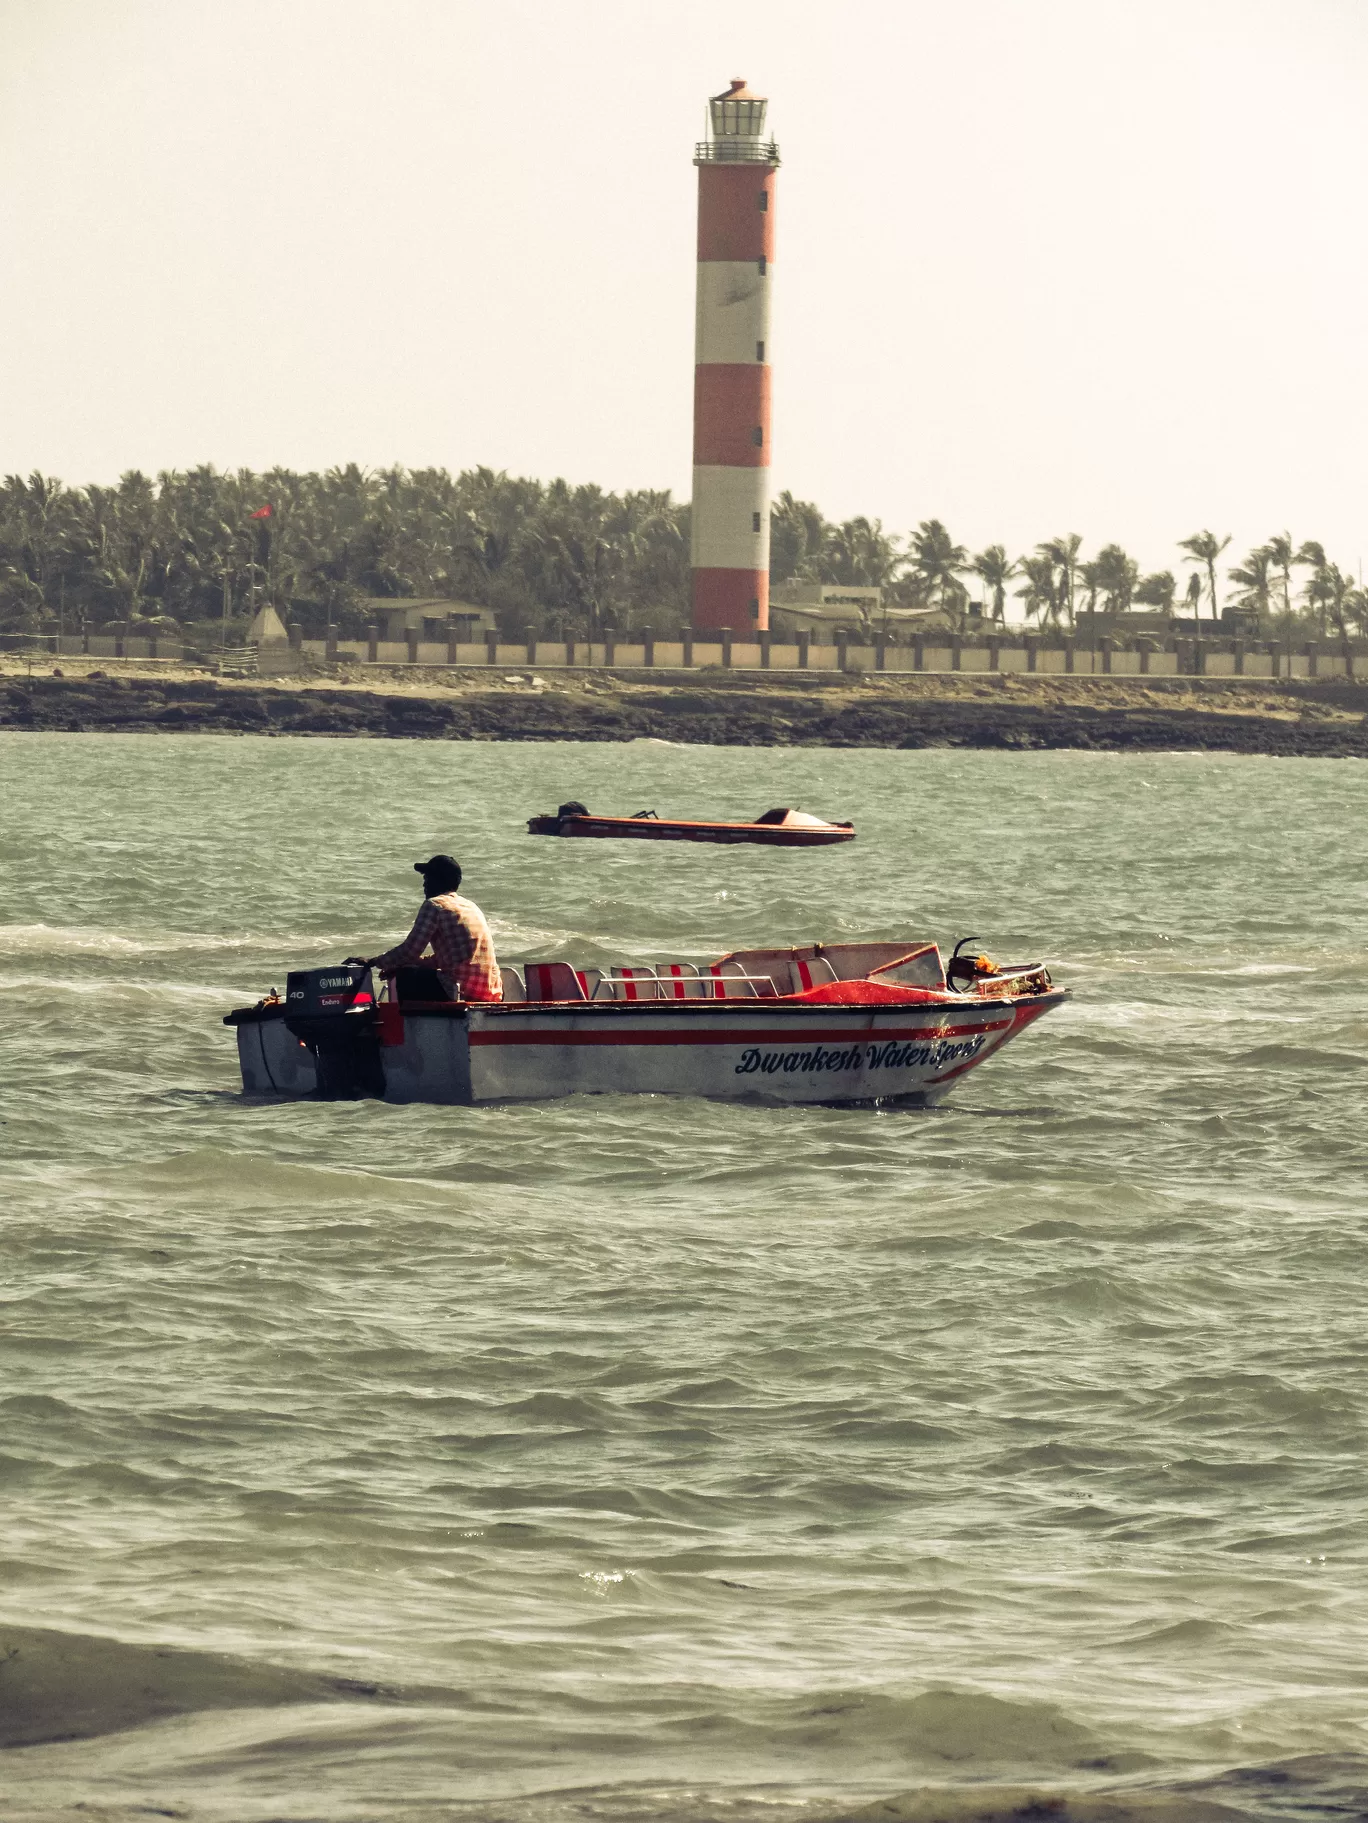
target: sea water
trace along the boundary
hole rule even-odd
[[[831,1816],[884,1795],[937,1789],[968,1814],[1006,1783],[1041,1796],[1144,1790],[1263,1815],[1361,1810],[1368,1794],[1368,1326],[1366,1282],[1368,768],[1356,762],[1156,757],[15,734],[0,738],[0,1184],[0,1740],[5,1814],[290,1818]],[[245,1100],[223,1014],[305,968],[396,941],[419,903],[414,859],[455,853],[507,959],[700,960],[752,943],[972,937],[1001,961],[1044,959],[1075,996],[926,1113],[614,1097],[467,1109]],[[524,819],[573,796],[602,811],[745,818],[782,803],[856,821],[855,844],[811,852],[528,839]]]

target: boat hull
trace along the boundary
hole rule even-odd
[[[822,826],[695,822],[650,818],[585,816],[563,817],[548,816],[529,819],[529,833],[574,838],[635,839],[796,847],[826,846],[853,840],[856,832],[850,827],[835,825]]]
[[[1066,996],[1060,989],[1012,1000],[955,999],[920,1005],[857,1005],[833,1003],[574,1003],[438,1005],[394,1011],[379,1052],[387,1101],[460,1105],[583,1094],[651,1094],[795,1104],[896,1101],[933,1105],[961,1079]],[[317,1092],[312,1057],[279,1019],[244,1016],[237,1033],[247,1091],[295,1098]]]

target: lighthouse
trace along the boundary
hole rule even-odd
[[[710,135],[694,149],[698,176],[698,242],[692,520],[692,620],[695,630],[730,628],[741,640],[768,628],[769,478],[771,459],[770,297],[773,282],[775,181],[779,160],[777,145],[763,138],[767,104],[738,78],[708,105]]]

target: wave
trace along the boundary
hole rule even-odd
[[[412,1696],[374,1684],[298,1671],[201,1651],[126,1643],[107,1637],[0,1623],[0,1749],[85,1738],[127,1730],[158,1719],[211,1709],[252,1708],[327,1701],[413,1700]]]
[[[1271,1065],[1281,1065],[1304,1069],[1337,1070],[1368,1067],[1368,1058],[1351,1053],[1282,1044],[1267,1044],[1237,1055],[1231,1060],[1235,1063],[1265,1068]]]
[[[261,932],[241,934],[155,930],[133,936],[100,927],[65,927],[38,923],[0,924],[0,954],[11,956],[48,956],[97,957],[110,960],[187,952],[211,951],[277,953],[285,948],[305,955],[355,945],[359,940],[355,930],[340,934]]]
[[[1051,1792],[1020,1787],[977,1787],[970,1789],[920,1790],[878,1800],[871,1804],[822,1816],[819,1823],[1227,1823],[1246,1814],[1229,1806],[1187,1794],[1146,1791],[1097,1793]]]

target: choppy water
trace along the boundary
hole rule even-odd
[[[158,737],[0,736],[0,1036],[4,1208],[0,1236],[0,1738],[41,1741],[0,1755],[3,1816],[168,1811],[206,1818],[822,1817],[885,1793],[953,1786],[972,1814],[987,1780],[1063,1795],[1084,1788],[1198,1791],[1256,1815],[1361,1810],[1368,1801],[1365,1226],[1367,768],[1354,762],[393,743]],[[416,902],[412,859],[454,850],[508,957],[696,958],[751,941],[974,934],[1007,959],[1044,955],[1078,995],[929,1115],[605,1099],[472,1110],[244,1103],[221,1013],[307,965],[394,939]],[[529,841],[522,820],[572,794],[597,807],[747,815],[790,800],[859,823],[853,847],[814,853]],[[233,1656],[237,1665],[154,1657],[167,1646]],[[384,1686],[338,1702],[320,1676]]]

